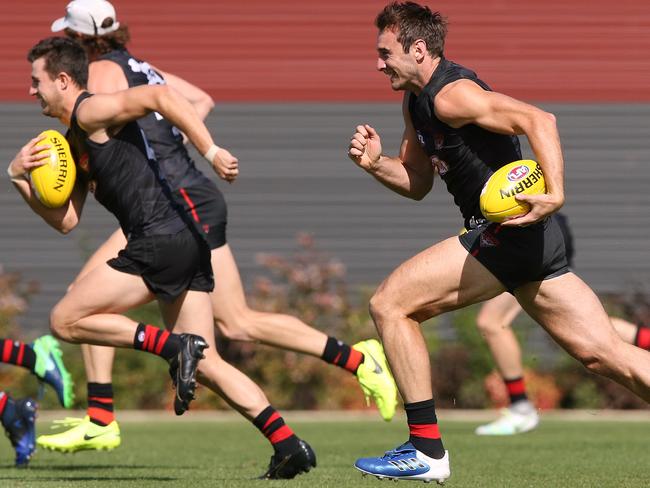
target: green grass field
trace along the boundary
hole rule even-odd
[[[169,486],[198,487],[242,487],[255,486],[332,487],[383,486],[389,482],[363,477],[351,467],[356,457],[379,454],[405,440],[406,428],[402,419],[386,425],[377,421],[312,422],[296,421],[290,423],[296,432],[311,443],[318,456],[318,468],[291,481],[251,481],[264,471],[271,453],[270,447],[252,426],[242,421],[224,422],[195,422],[171,418],[169,422],[122,422],[123,444],[113,452],[84,452],[68,455],[39,451],[26,471],[12,468],[13,453],[7,440],[0,443],[0,487],[109,487],[156,487]],[[608,422],[547,420],[533,433],[507,438],[479,438],[472,433],[476,423],[448,421],[441,426],[446,446],[451,451],[452,475],[445,487],[650,487],[650,457],[649,453],[650,423],[636,422]],[[39,433],[47,432],[47,424],[40,423]],[[409,484],[420,483],[401,481],[400,485]]]

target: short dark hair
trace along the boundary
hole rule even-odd
[[[443,56],[445,39],[447,32],[447,20],[438,12],[432,12],[428,7],[420,5],[414,2],[408,1],[404,2],[393,2],[387,5],[378,15],[375,21],[376,27],[382,32],[387,29],[396,31],[398,41],[402,46],[405,52],[408,52],[412,44],[419,39],[424,40],[427,45],[427,51],[433,56]]]
[[[121,23],[117,30],[103,35],[96,35],[94,36],[81,33],[69,28],[65,28],[64,32],[68,37],[75,40],[83,46],[90,57],[99,56],[115,50],[122,50],[126,49],[126,45],[130,40],[130,33],[127,25]]]
[[[88,58],[84,49],[77,43],[70,39],[62,37],[50,37],[40,41],[34,46],[30,50],[27,56],[28,61],[33,62],[38,59],[45,58],[45,71],[49,74],[51,79],[54,79],[59,73],[63,72],[67,73],[74,82],[81,88],[86,88],[88,80]]]

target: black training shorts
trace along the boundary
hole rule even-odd
[[[133,238],[128,241],[126,247],[118,253],[118,257],[109,260],[107,264],[118,271],[141,276],[149,290],[164,302],[172,302],[187,290],[202,291],[209,292],[213,290],[214,284],[210,259],[210,250],[203,239],[198,236],[195,231],[185,228],[176,234],[146,236]]]
[[[573,236],[568,222],[568,218],[564,214],[560,213],[553,214],[559,225],[564,238],[567,259],[570,268],[573,268],[574,249]]]
[[[210,184],[199,185],[186,188],[182,188],[178,190],[179,197],[178,200],[183,206],[189,217],[203,234],[209,245],[210,249],[216,249],[226,244],[227,207],[223,196],[214,183],[210,182]]]
[[[488,222],[459,236],[460,241],[467,251],[489,270],[510,292],[527,283],[552,278],[569,272],[563,233],[555,217],[551,216],[542,222],[525,227],[507,227]]]

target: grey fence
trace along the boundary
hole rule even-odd
[[[431,194],[421,202],[412,202],[388,191],[352,164],[346,157],[347,144],[356,124],[367,122],[378,128],[387,153],[396,153],[403,125],[399,106],[392,104],[336,104],[264,105],[234,104],[218,106],[207,121],[218,144],[230,149],[240,159],[241,177],[234,185],[219,183],[229,204],[228,236],[246,284],[261,271],[254,258],[258,252],[289,254],[295,247],[295,234],[305,231],[313,234],[320,248],[345,263],[351,284],[376,285],[400,262],[436,241],[457,232],[461,224],[459,214],[441,182],[437,181]],[[567,207],[576,239],[576,269],[598,292],[626,291],[650,284],[650,263],[648,250],[650,194],[650,105],[548,105],[544,107],[558,115],[566,161]],[[0,178],[0,263],[9,271],[19,271],[26,280],[37,280],[41,286],[24,321],[26,327],[45,329],[48,310],[63,293],[88,254],[116,227],[116,220],[90,198],[87,204],[80,227],[68,236],[57,235],[26,207],[5,176]],[[57,121],[41,116],[37,104],[1,104],[0,111],[0,156],[6,166],[22,144],[45,128],[60,128]]]

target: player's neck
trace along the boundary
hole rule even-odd
[[[423,89],[430,81],[437,67],[439,66],[441,60],[440,56],[435,58],[426,58],[426,59],[419,68],[418,73],[418,77],[414,82],[411,91],[417,95],[419,95]]]
[[[74,108],[77,100],[80,95],[87,90],[75,87],[75,88],[66,93],[65,99],[63,105],[62,113],[57,117],[61,123],[67,127],[70,127],[71,119]]]

